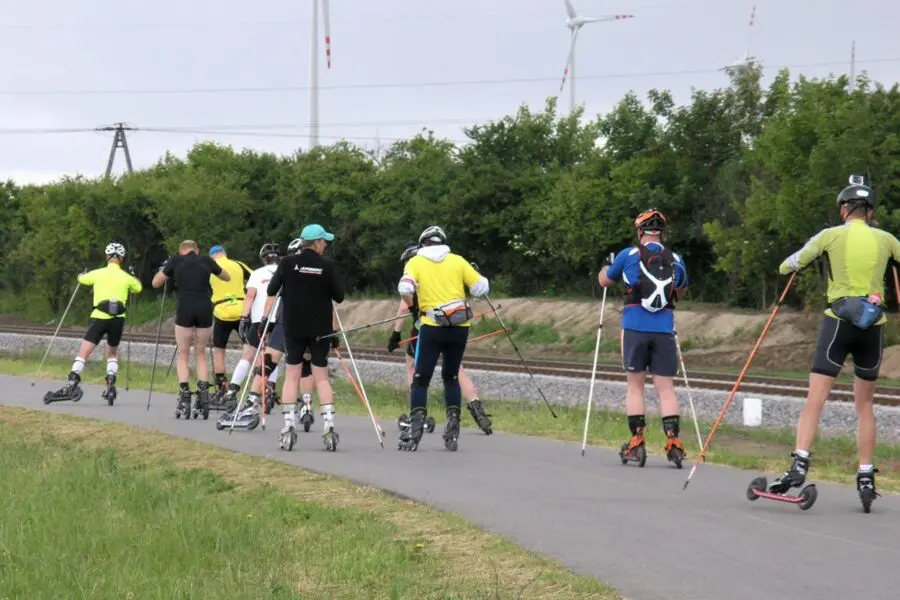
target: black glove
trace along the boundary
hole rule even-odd
[[[267,328],[268,321],[267,317],[262,317],[262,318],[258,326],[258,335],[262,340],[263,333]]]
[[[394,331],[391,336],[388,343],[388,348],[389,352],[392,352],[398,348],[400,344],[401,338],[401,333],[398,331]]]
[[[163,261],[160,265],[158,269],[159,272],[162,272],[167,266],[169,261],[168,257],[167,259]]]
[[[247,343],[246,333],[251,325],[251,320],[249,316],[241,316],[238,327],[238,332],[239,336],[244,343]]]
[[[615,253],[611,252],[605,259],[603,265],[605,267],[611,266],[614,263],[615,259]]]
[[[336,335],[329,339],[331,339],[331,348],[334,349],[338,349],[340,344],[340,335]]]

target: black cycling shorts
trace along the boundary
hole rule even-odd
[[[623,358],[623,368],[630,373],[644,372],[648,371],[654,375],[665,377],[673,377],[677,374],[678,368],[677,349],[673,333],[645,332],[626,329],[622,331],[621,347]]]
[[[229,321],[224,321],[214,317],[213,324],[213,348],[224,349],[226,348],[232,332],[237,333],[240,321],[239,320]]]
[[[123,334],[125,319],[118,317],[107,319],[91,319],[89,326],[84,336],[84,340],[97,345],[106,335],[107,345],[114,348],[119,346]]]
[[[271,349],[283,353],[285,352],[283,327],[277,322],[269,326],[268,330],[268,338],[266,344],[266,349]],[[258,348],[260,343],[259,328],[259,323],[253,323],[248,329],[245,334],[247,344],[254,348]]]
[[[293,337],[284,335],[284,344],[286,351],[286,363],[289,365],[297,365],[303,363],[305,353],[309,352],[312,366],[323,368],[328,367],[328,354],[330,350],[332,342],[331,338],[321,340],[317,342],[314,337]]]
[[[177,326],[189,328],[208,328],[212,327],[213,321],[213,306],[211,301],[191,298],[187,298],[176,305],[176,314],[175,323]]]
[[[836,378],[842,369],[848,355],[852,355],[856,377],[869,381],[878,380],[883,350],[884,332],[884,325],[874,325],[864,331],[841,319],[825,316],[822,321],[816,347],[816,351],[812,363],[811,372]]]

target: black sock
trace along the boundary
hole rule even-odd
[[[663,429],[667,436],[671,434],[673,437],[678,437],[680,430],[680,416],[678,415],[669,416],[663,417],[662,421],[663,425]]]
[[[645,415],[628,415],[628,424],[632,435],[636,435],[640,432],[642,433],[645,426]]]

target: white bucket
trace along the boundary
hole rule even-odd
[[[744,425],[753,427],[762,425],[762,401],[758,398],[743,398],[743,421]]]

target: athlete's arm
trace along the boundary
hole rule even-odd
[[[410,314],[410,308],[405,300],[401,299],[397,312],[397,317]],[[394,321],[394,325],[393,330],[398,333],[402,330],[405,320],[399,318]]]
[[[475,270],[470,263],[463,261],[463,277],[465,285],[468,287],[472,296],[482,296],[488,294],[489,290],[489,283],[488,279]]]
[[[674,272],[675,281],[674,292],[676,297],[680,299],[686,295],[687,290],[689,283],[685,264],[681,256],[677,254],[673,253],[675,260]]]
[[[248,287],[247,290],[242,309],[242,317],[248,317],[251,312],[251,308],[257,294],[257,287]]]
[[[609,287],[615,284],[621,278],[623,273],[628,250],[627,248],[616,255],[611,265],[604,266],[598,275],[598,282],[603,287]]]
[[[94,285],[95,281],[96,270],[92,270],[87,272],[79,274],[77,277],[77,280],[81,285],[90,286]]]
[[[216,276],[221,280],[227,282],[231,280],[230,274],[219,265],[216,261],[211,258],[207,256],[207,258],[210,268],[212,274]]]
[[[131,275],[129,282],[128,288],[131,293],[136,294],[140,294],[143,290],[142,284],[139,279]]]
[[[338,279],[335,272],[333,263],[329,263],[326,268],[327,270],[330,286],[331,293],[331,297],[335,302],[339,304],[343,302],[345,295],[343,288]]]
[[[170,257],[165,261],[164,265],[154,276],[151,283],[152,287],[157,288],[162,287],[167,280],[173,275],[174,269],[174,257]]]
[[[397,289],[404,303],[411,308],[413,304],[413,296],[418,288],[416,266],[418,257],[414,256],[405,264],[404,272],[398,284]]]
[[[805,245],[785,259],[779,267],[779,273],[783,275],[801,270],[823,254],[826,249],[830,236],[826,233],[830,230],[822,230],[807,241]]]

